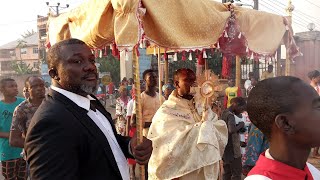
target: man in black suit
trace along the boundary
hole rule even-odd
[[[126,158],[133,157],[141,164],[147,164],[152,151],[152,145],[151,141],[145,138],[143,144],[137,145],[136,137],[131,138],[117,135],[110,115],[92,94],[96,91],[98,75],[95,63],[95,58],[88,46],[82,41],[75,39],[68,39],[60,42],[51,47],[48,53],[48,57],[49,75],[51,76],[53,85],[49,94],[38,109],[31,121],[26,138],[25,147],[27,155],[27,160],[30,166],[30,175],[32,180],[58,180],[65,179],[69,180],[78,179],[88,179],[92,180],[105,179],[119,179],[129,180],[129,170]]]

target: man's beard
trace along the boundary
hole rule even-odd
[[[95,86],[83,84],[79,85],[81,86],[77,85],[68,85],[68,89],[66,89],[74,93],[79,94],[79,95],[84,93],[87,94],[95,94],[97,90],[98,84]]]
[[[88,94],[95,94],[97,90],[97,86],[99,85],[95,86],[91,86],[83,84],[80,86],[80,90]]]

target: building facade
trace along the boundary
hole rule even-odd
[[[293,61],[292,66],[292,70],[291,75],[297,76],[298,77],[308,82],[310,81],[307,76],[308,72],[315,70],[320,70],[320,50],[319,52],[320,46],[320,31],[307,31],[309,32],[304,32],[296,33],[295,36],[296,41],[297,45],[300,49],[300,50],[303,54],[303,56],[296,57]]]
[[[4,45],[0,46],[0,75],[2,76],[6,76],[16,74],[27,74],[34,73],[38,71],[39,71],[39,59],[38,55],[39,51],[38,46],[38,33],[34,33],[28,37],[14,41],[11,42]]]

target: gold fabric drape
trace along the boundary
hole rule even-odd
[[[158,46],[170,49],[197,49],[213,47],[223,35],[228,21],[231,15],[228,4],[224,4],[211,0],[141,0],[142,7],[139,6],[139,0],[92,0],[85,3],[73,10],[58,17],[49,19],[49,37],[51,45],[61,40],[72,37],[80,39],[86,42],[91,48],[98,48],[111,43],[115,41],[120,50],[124,48],[131,48],[138,43],[144,32],[146,38]],[[270,55],[274,53],[280,44],[284,36],[287,29],[283,19],[284,17],[264,12],[234,6],[234,10],[239,30],[246,39],[246,44],[250,50],[263,55]],[[292,37],[292,33],[287,34]]]

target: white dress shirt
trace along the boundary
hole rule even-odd
[[[97,110],[96,111],[96,112],[90,109],[90,100],[96,100],[89,95],[86,97],[76,94],[54,86],[51,86],[52,90],[54,90],[65,96],[76,104],[80,107],[88,111],[87,115],[91,118],[94,122],[104,134],[107,139],[112,151],[121,174],[123,180],[129,180],[130,178],[129,167],[127,161],[127,160],[118,143],[115,136],[111,125],[108,120],[102,113]]]
[[[134,99],[132,99],[128,102],[127,107],[127,112],[126,116],[132,116],[133,112],[133,107],[134,105],[133,104],[135,103]]]

